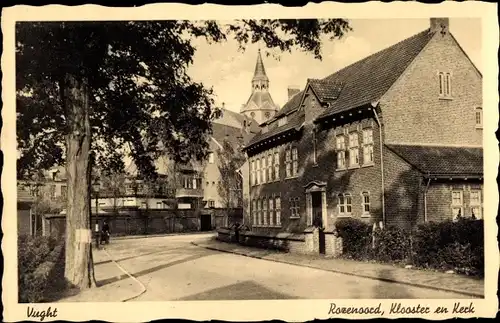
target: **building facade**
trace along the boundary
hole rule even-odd
[[[408,229],[424,221],[439,221],[464,216],[482,217],[483,194],[482,111],[482,76],[450,32],[447,18],[432,18],[428,29],[342,69],[321,80],[309,79],[305,88],[294,95],[274,117],[261,125],[261,131],[246,146],[249,169],[248,175],[250,207],[245,222],[255,232],[274,234],[281,232],[299,233],[313,226],[332,230],[337,220],[343,218],[357,218],[380,226],[397,225]]]
[[[259,48],[254,75],[251,82],[251,94],[246,103],[242,105],[240,113],[255,120],[259,125],[272,118],[277,112],[279,108],[274,102],[269,92],[269,79],[266,73],[260,50]]]

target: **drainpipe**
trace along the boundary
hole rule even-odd
[[[429,176],[424,192],[424,222],[427,222],[427,194],[431,179]]]
[[[383,152],[383,145],[382,126],[379,119],[378,115],[376,111],[376,106],[378,106],[378,102],[374,103],[372,103],[374,115],[379,128],[379,136],[380,154],[381,160],[380,164],[381,172],[382,181],[381,179],[382,199],[382,221],[385,228],[386,221],[385,212],[385,184],[384,179],[385,175],[384,173]]]

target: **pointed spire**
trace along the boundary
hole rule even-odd
[[[268,80],[268,78],[265,71],[264,65],[262,59],[260,48],[258,49],[258,53],[257,60],[255,70],[253,80]]]

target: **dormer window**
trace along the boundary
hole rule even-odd
[[[278,120],[278,126],[284,126],[287,122],[287,117],[285,116],[279,119]]]

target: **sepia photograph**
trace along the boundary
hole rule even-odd
[[[385,17],[325,14],[316,4],[317,19],[309,15],[295,17],[278,5],[270,16],[238,17],[234,7],[212,6],[213,16],[200,14],[147,18],[145,9],[126,8],[123,15],[93,17],[66,7],[44,17],[30,8],[22,20],[13,15],[1,24],[5,35],[2,62],[4,92],[2,143],[4,162],[1,191],[4,197],[2,250],[11,266],[3,275],[3,300],[11,305],[11,320],[102,319],[120,321],[178,318],[245,320],[282,319],[288,321],[335,317],[416,317],[437,318],[495,316],[497,306],[498,247],[495,243],[498,191],[495,180],[498,157],[496,131],[498,95],[485,92],[483,75],[499,68],[485,53],[485,12],[494,8],[487,5],[468,17],[456,3],[448,9],[404,18],[395,13]],[[118,303],[105,313],[86,313],[84,305],[105,309],[104,304]],[[250,313],[218,314],[223,303]],[[301,316],[283,316],[293,307],[305,311],[311,305],[314,310]],[[148,316],[138,315],[145,304],[154,304]],[[491,45],[498,50],[498,24]],[[77,309],[85,317],[74,316],[65,307]],[[61,14],[73,10],[71,18]]]

